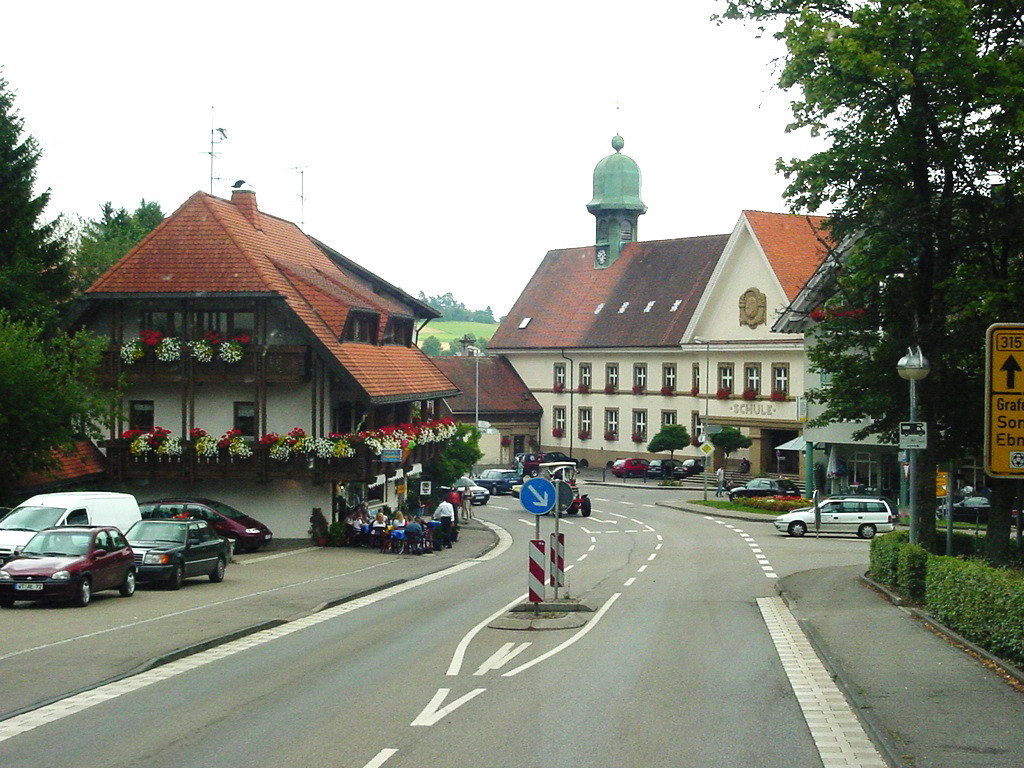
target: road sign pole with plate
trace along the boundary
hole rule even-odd
[[[985,473],[993,478],[1024,478],[1024,323],[992,324],[988,329],[986,339]]]
[[[535,537],[534,542],[540,541],[541,561],[543,563],[543,543],[540,530],[540,517],[555,508],[558,498],[556,488],[552,482],[542,477],[535,477],[527,480],[520,491],[520,503],[526,511],[535,515],[536,520]],[[531,550],[530,566],[531,580],[537,567],[534,562],[536,554]],[[532,542],[531,547],[536,546]],[[540,583],[543,584],[543,576]]]

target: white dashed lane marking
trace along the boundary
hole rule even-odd
[[[742,529],[710,516],[704,515],[705,519],[710,520],[740,535],[743,540],[748,544],[766,578],[777,579],[778,576],[770,562],[759,547],[753,537],[751,536]]]

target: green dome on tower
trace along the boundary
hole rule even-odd
[[[630,158],[619,153],[625,143],[621,136],[617,135],[612,139],[612,146],[616,152],[600,160],[593,173],[593,200],[586,206],[593,215],[603,211],[630,211],[642,214],[648,209],[640,199],[641,176],[639,166]]]

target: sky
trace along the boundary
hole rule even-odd
[[[782,45],[746,23],[709,21],[721,0],[623,1],[419,2],[130,2],[37,0],[5,6],[0,34],[0,72],[16,95],[16,108],[43,151],[36,185],[52,194],[46,216],[97,217],[104,201],[132,210],[145,198],[171,213],[197,190],[211,191],[211,136],[228,135],[214,147],[212,194],[229,198],[231,183],[243,178],[255,191],[260,210],[302,224],[305,231],[414,296],[450,293],[470,309],[492,308],[497,318],[508,312],[548,250],[593,244],[595,224],[587,210],[596,162],[612,152],[610,140],[618,132],[642,173],[642,198],[649,210],[638,222],[638,239],[653,240],[730,232],[743,209],[787,211],[775,159],[809,155],[810,139],[786,132],[791,96],[775,86]]]

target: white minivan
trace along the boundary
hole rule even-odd
[[[42,494],[29,498],[0,520],[0,563],[6,562],[39,531],[50,527],[66,525],[73,526],[112,525],[124,532],[142,518],[135,496],[124,493],[97,491],[93,492],[73,492]]]
[[[879,532],[889,532],[894,530],[895,516],[888,502],[880,498],[850,497],[835,497],[820,501],[820,532],[825,533],[853,533],[862,538],[871,539]],[[814,530],[815,518],[813,507],[794,510],[778,516],[773,522],[777,530],[797,537],[802,536],[810,530]]]

